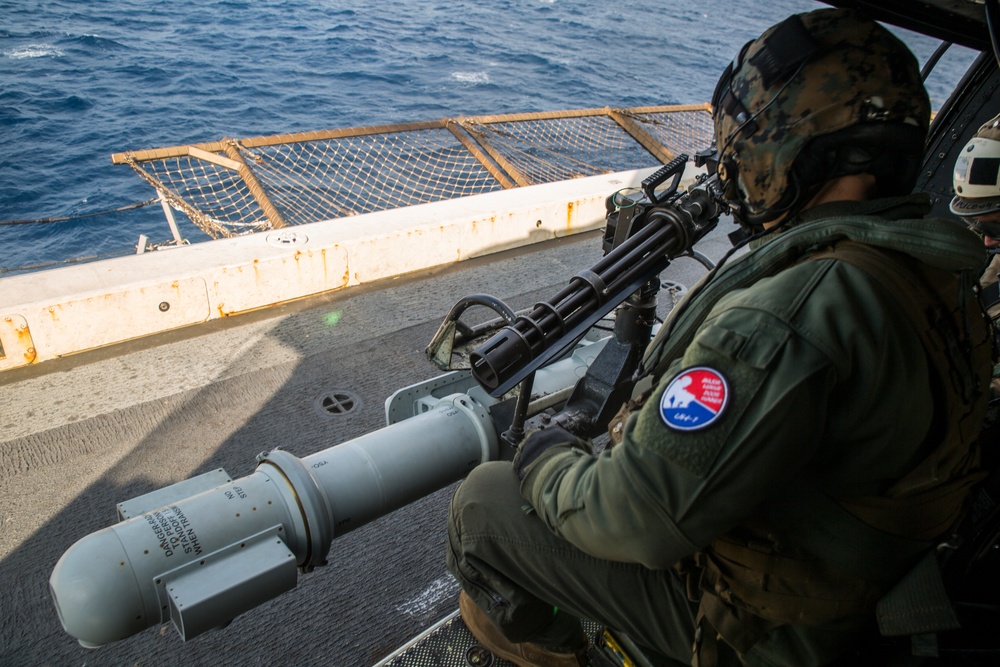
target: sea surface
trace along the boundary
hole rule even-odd
[[[157,242],[171,238],[159,205],[102,213],[152,199],[156,192],[125,165],[111,165],[111,153],[242,137],[438,119],[451,116],[529,112],[599,107],[708,102],[720,73],[743,43],[787,15],[824,6],[809,0],[491,0],[487,2],[404,0],[384,4],[367,0],[38,0],[0,1],[0,276],[26,266],[60,265],[76,258],[133,253],[140,233]],[[936,109],[976,54],[953,47],[927,82]],[[899,31],[923,64],[937,47],[935,40]],[[209,238],[179,214],[183,235],[195,243]],[[8,221],[85,216],[69,221],[14,225]]]

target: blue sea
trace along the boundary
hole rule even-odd
[[[127,166],[111,164],[111,153],[242,137],[438,119],[453,116],[662,104],[708,102],[720,73],[743,43],[789,14],[824,6],[808,0],[492,0],[488,2],[405,0],[382,4],[363,0],[17,0],[0,4],[0,222],[92,215],[64,222],[0,225],[0,276],[17,268],[133,252],[140,233],[157,242],[171,238],[159,205],[111,213],[100,213],[152,199],[156,193]],[[976,54],[953,47],[927,83],[936,109]],[[933,40],[899,31],[923,64],[937,46]],[[183,235],[196,243],[208,237],[180,215]]]

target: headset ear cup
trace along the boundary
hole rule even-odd
[[[902,123],[863,123],[829,134],[814,138],[805,145],[793,165],[793,172],[807,193],[817,185],[840,176],[868,173],[876,177],[877,197],[908,195],[914,187],[922,162],[924,134],[920,128]]]

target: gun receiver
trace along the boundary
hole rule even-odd
[[[472,375],[493,397],[501,396],[541,366],[562,354],[594,324],[667,267],[672,259],[690,252],[694,244],[714,228],[724,208],[716,174],[704,175],[683,195],[675,191],[688,156],[682,155],[643,181],[642,194],[616,193],[607,199],[606,255],[595,265],[573,277],[568,285],[550,300],[537,303],[528,314],[519,317],[470,354]],[[656,188],[671,177],[675,180],[665,194],[656,194]]]

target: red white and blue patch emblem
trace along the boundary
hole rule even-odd
[[[726,380],[718,371],[705,367],[695,367],[685,371],[672,380],[664,392],[660,402],[661,417],[667,426],[674,429],[687,431],[704,428],[716,421],[723,413],[728,403],[729,394]]]

